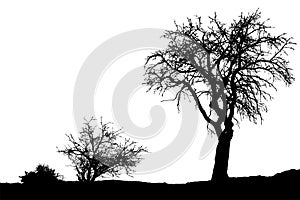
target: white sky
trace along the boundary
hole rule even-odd
[[[176,1],[172,0],[154,1],[35,1],[0,1],[0,106],[0,182],[16,182],[20,180],[18,176],[23,175],[25,170],[33,170],[38,163],[46,163],[65,176],[66,180],[75,180],[75,173],[72,168],[65,166],[70,163],[65,157],[56,153],[56,146],[61,146],[66,143],[65,133],[77,133],[73,117],[73,92],[77,74],[88,55],[103,42],[120,33],[141,28],[152,28],[173,29],[173,19],[182,22],[186,17],[201,16],[205,19],[216,11],[222,20],[229,21],[234,18],[242,11],[247,12],[260,8],[265,18],[271,18],[270,24],[276,27],[277,32],[286,32],[295,38],[296,42],[300,43],[300,30],[298,24],[299,14],[297,1],[209,1]],[[254,125],[247,122],[242,123],[240,129],[236,128],[231,145],[229,168],[229,176],[270,175],[293,168],[300,169],[299,151],[298,115],[300,111],[298,101],[300,87],[299,82],[300,72],[297,65],[300,64],[298,46],[289,57],[297,81],[289,88],[280,87],[278,93],[274,93],[275,99],[269,103],[269,112],[264,115],[265,120],[263,125]],[[199,160],[199,153],[206,134],[205,126],[201,118],[197,136],[191,147],[182,158],[170,166],[158,172],[135,176],[134,180],[176,183],[210,179],[214,161],[214,151],[203,160]],[[158,96],[145,95],[139,90],[129,104],[129,113],[134,123],[140,126],[144,126],[150,123],[148,114],[151,107],[151,102],[162,105],[167,113],[167,121],[163,131],[157,136],[148,141],[144,141],[152,151],[163,148],[170,143],[180,125],[180,115],[177,114],[175,105],[166,103],[160,104]],[[109,108],[112,88],[102,83],[106,80],[114,84],[118,83],[116,68],[130,62],[132,68],[142,66],[147,51],[117,61],[99,83],[95,97],[97,113],[108,120],[113,119]],[[146,107],[142,104],[147,96]],[[108,102],[104,107],[102,102]]]

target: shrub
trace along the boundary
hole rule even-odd
[[[24,183],[32,183],[30,184],[37,183],[56,183],[62,180],[63,178],[63,176],[58,173],[55,172],[55,169],[51,169],[48,165],[43,165],[39,164],[34,171],[28,172],[25,171],[25,175],[23,176],[18,176],[21,178],[21,182]]]

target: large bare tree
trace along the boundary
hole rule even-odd
[[[186,24],[179,25],[175,23],[177,29],[173,31],[166,31],[163,37],[170,40],[168,47],[162,50],[158,50],[148,57],[145,66],[145,84],[149,86],[149,90],[162,95],[169,89],[177,91],[174,99],[179,107],[181,99],[188,97],[193,100],[206,122],[209,129],[218,136],[218,143],[216,151],[212,180],[226,180],[228,177],[227,173],[230,145],[233,134],[233,126],[245,118],[255,123],[263,120],[262,114],[267,110],[266,102],[272,99],[271,89],[277,90],[275,82],[283,81],[287,87],[293,82],[294,78],[289,67],[286,57],[295,44],[292,38],[284,34],[273,34],[273,27],[268,25],[268,20],[263,20],[260,11],[256,9],[254,13],[242,14],[228,25],[219,20],[216,14],[208,19],[210,23],[208,27],[204,27],[199,16],[194,20],[189,19]],[[205,97],[208,97],[208,103],[204,105]]]
[[[138,146],[136,142],[122,136],[122,129],[114,130],[112,122],[104,123],[101,117],[98,127],[97,121],[93,116],[90,120],[84,119],[84,124],[77,140],[72,134],[66,135],[70,143],[62,149],[58,149],[58,152],[62,153],[70,159],[77,173],[77,177],[80,182],[94,182],[98,177],[102,177],[106,175],[111,176],[118,176],[123,173],[131,176],[137,164],[143,159],[142,154],[144,152],[148,152],[146,148],[142,146]]]

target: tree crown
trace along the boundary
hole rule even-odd
[[[209,17],[210,23],[209,27],[204,27],[200,17],[196,17],[196,21],[189,19],[187,24],[178,25],[175,21],[176,31],[166,31],[163,37],[169,40],[169,44],[167,48],[155,52],[147,58],[145,66],[145,80],[144,84],[148,85],[149,89],[162,95],[168,90],[172,88],[178,90],[173,100],[177,100],[178,107],[182,97],[193,98],[196,104],[207,123],[218,126],[224,121],[231,122],[234,118],[238,123],[239,121],[234,114],[239,114],[241,118],[246,118],[255,123],[259,120],[263,120],[262,113],[268,110],[265,102],[273,98],[268,89],[272,88],[276,90],[275,82],[282,81],[288,86],[294,81],[294,77],[288,65],[287,56],[290,50],[294,50],[294,43],[292,37],[287,37],[286,33],[275,35],[271,33],[272,27],[268,25],[268,20],[262,20],[261,11],[257,10],[255,12],[244,15],[243,13],[229,25],[221,22],[216,15]],[[210,103],[207,110],[202,104],[201,99],[202,95],[208,97]],[[218,116],[213,119],[213,115]],[[223,113],[224,117],[220,117]]]

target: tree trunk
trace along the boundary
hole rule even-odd
[[[230,149],[230,143],[233,135],[233,131],[231,126],[230,128],[225,128],[225,130],[220,134],[215,156],[215,163],[213,171],[212,180],[213,181],[219,182],[223,182],[227,180],[228,178],[227,170],[228,168],[229,153]]]

